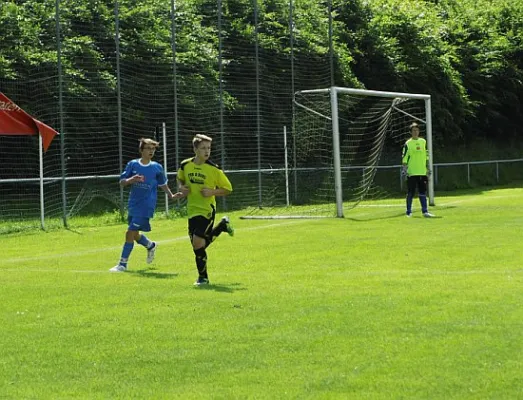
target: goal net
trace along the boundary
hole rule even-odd
[[[332,88],[298,91],[294,95],[293,134],[287,139],[286,154],[286,168],[271,173],[279,175],[279,184],[265,191],[265,201],[262,207],[252,207],[244,218],[282,218],[341,217],[363,201],[374,201],[400,195],[404,189],[401,174],[401,153],[403,144],[410,137],[409,126],[414,121],[420,125],[421,136],[427,139],[430,160],[432,164],[432,137],[429,95],[388,92],[332,87]],[[429,184],[429,200],[433,204],[433,184]]]

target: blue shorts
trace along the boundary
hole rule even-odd
[[[142,231],[147,232],[151,231],[151,227],[150,225],[149,218],[143,217],[138,217],[128,216],[128,230],[131,231]]]

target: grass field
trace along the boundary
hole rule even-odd
[[[151,238],[160,241],[155,263],[145,264],[145,250],[137,245],[131,257],[129,273],[112,274],[107,271],[119,260],[125,224],[0,236],[2,253],[0,263],[0,399],[496,399],[523,399],[523,189],[502,189],[436,198],[435,219],[423,219],[418,210],[412,219],[404,217],[402,200],[361,205],[343,219],[242,221],[237,213],[230,216],[237,230],[233,238],[223,235],[208,249],[211,286],[205,289],[192,287],[196,274],[192,251],[186,235],[186,220],[154,220]]]

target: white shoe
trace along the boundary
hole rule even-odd
[[[427,218],[431,218],[436,216],[428,212],[424,212],[426,213],[423,213],[423,216]]]
[[[147,250],[147,254],[146,263],[148,264],[152,263],[155,257],[155,253],[158,245],[156,242],[153,242],[154,246],[150,249]]]
[[[123,272],[127,271],[127,267],[124,266],[119,264],[109,270],[111,272]]]
[[[407,213],[406,216],[406,217],[411,218],[412,216],[412,214],[411,213]]]
[[[208,278],[200,278],[200,277],[195,281],[194,286],[200,286],[209,285],[210,283]]]

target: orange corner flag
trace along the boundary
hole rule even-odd
[[[13,102],[0,91],[0,135],[35,135],[40,134],[42,137],[44,151],[47,151],[53,139],[58,133],[52,128],[31,116]]]

